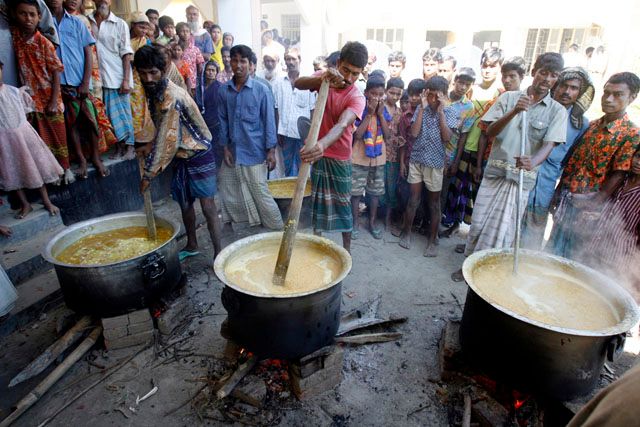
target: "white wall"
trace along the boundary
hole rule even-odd
[[[259,52],[260,43],[259,40],[259,3],[253,0],[217,0],[218,6],[218,10],[219,22],[224,32],[231,32],[234,36],[234,44],[243,44],[252,47],[253,50]]]
[[[186,21],[186,15],[185,10],[190,5],[195,5],[200,11],[201,17],[201,21],[215,19],[215,11],[214,6],[215,0],[134,0],[132,7],[132,11],[136,11],[136,6],[141,12],[145,12],[147,9],[152,8],[158,10],[161,16],[163,15],[167,15],[173,18],[176,23]]]

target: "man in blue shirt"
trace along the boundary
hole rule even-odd
[[[90,95],[90,91],[92,64],[92,47],[95,41],[85,24],[78,18],[69,14],[63,7],[63,0],[46,0],[47,5],[52,13],[54,24],[58,33],[60,43],[56,49],[57,54],[64,66],[64,70],[60,76],[61,90],[65,108],[65,122],[67,130],[67,138],[80,164],[79,175],[82,179],[87,177],[87,161],[85,157],[85,152],[90,153],[90,159],[101,177],[108,176],[108,171],[102,162],[99,146],[100,138],[104,137],[98,123],[96,108]],[[65,172],[65,178],[68,182],[73,179],[73,175],[69,176],[69,172]],[[83,150],[83,144],[87,144],[87,148]]]
[[[242,223],[247,222],[252,226],[261,224],[269,229],[282,229],[283,223],[278,207],[267,187],[267,172],[275,168],[276,127],[273,97],[266,86],[257,82],[250,75],[250,58],[253,52],[247,45],[236,45],[231,50],[231,66],[235,76],[220,88],[218,99],[218,110],[220,125],[220,144],[224,150],[224,161],[218,176],[222,208],[223,223]]]
[[[574,144],[582,137],[589,125],[589,121],[584,114],[589,108],[593,100],[595,91],[594,87],[587,71],[580,67],[573,67],[562,70],[553,94],[553,98],[567,109],[568,114],[566,143],[557,145],[543,163],[538,172],[535,186],[529,195],[527,210],[523,223],[523,245],[532,249],[541,250],[548,217],[550,203],[553,197],[557,182],[561,175],[564,167],[563,160]]]

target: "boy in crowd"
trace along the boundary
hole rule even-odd
[[[450,91],[454,90],[453,85],[453,79],[456,74],[456,70],[457,62],[453,56],[449,55],[443,55],[440,60],[438,67],[438,71],[437,75],[445,78],[449,83]]]
[[[426,88],[422,96],[422,102],[415,112],[411,126],[411,135],[416,139],[410,155],[408,178],[411,190],[411,194],[405,215],[404,222],[399,244],[402,248],[411,249],[411,229],[417,208],[420,202],[423,182],[427,189],[429,209],[430,229],[427,246],[423,254],[426,257],[437,257],[436,239],[441,215],[440,200],[445,162],[445,146],[450,140],[458,124],[459,119],[455,109],[449,106],[447,97],[448,83],[443,77],[436,76],[426,81]]]
[[[389,78],[400,78],[406,64],[406,56],[403,52],[399,51],[394,51],[389,54],[388,59]]]
[[[399,149],[404,145],[405,141],[399,134],[399,126],[402,115],[402,110],[398,107],[398,103],[404,91],[404,82],[399,78],[390,78],[386,85],[385,111],[391,119],[389,125],[389,134],[385,140],[386,152],[385,175],[385,188],[384,205],[386,210],[385,215],[385,230],[390,232],[391,216],[392,210],[398,210],[397,186],[400,169],[399,154]]]
[[[407,111],[410,107],[408,91],[407,90],[403,90],[401,97],[399,101],[401,113],[403,113]]]
[[[365,190],[370,199],[369,212],[369,227],[374,239],[382,239],[382,230],[375,227],[375,223],[379,202],[379,197],[384,196],[385,190],[384,172],[386,160],[385,140],[389,138],[389,123],[391,119],[384,107],[385,84],[383,79],[378,76],[369,76],[364,94],[366,99],[366,106],[362,114],[362,120],[356,120],[355,124],[357,127],[353,136],[352,163],[351,206],[353,218],[353,229],[351,236],[353,241],[359,237],[359,220],[358,216],[360,200]]]
[[[442,60],[442,56],[438,48],[430,48],[424,53],[422,58],[423,64],[423,79],[426,81],[435,76],[438,75],[438,70],[440,61]]]
[[[168,16],[163,16],[158,19],[158,25],[162,33],[162,35],[156,39],[156,42],[162,45],[166,45],[175,41],[177,41],[176,36],[175,24],[172,18]]]

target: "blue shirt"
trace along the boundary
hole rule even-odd
[[[215,51],[212,40],[211,36],[208,32],[204,31],[201,35],[194,35],[194,43],[201,52],[204,57],[206,63],[210,58],[209,56]]]
[[[234,155],[235,163],[239,165],[250,166],[263,163],[266,159],[267,151],[275,147],[277,143],[274,104],[272,95],[266,86],[257,82],[250,76],[240,91],[237,91],[233,78],[220,87],[218,99],[218,113],[220,125],[220,146],[230,146]]]
[[[95,41],[88,29],[80,19],[69,14],[65,10],[62,19],[59,23],[54,16],[53,22],[59,35],[60,44],[56,49],[57,54],[64,66],[64,70],[61,74],[61,84],[77,87],[81,85],[83,80],[85,59],[84,52],[84,47],[95,44]]]
[[[563,171],[562,162],[567,153],[576,141],[582,137],[589,125],[589,121],[584,115],[582,126],[579,130],[573,127],[570,120],[572,107],[566,111],[569,117],[567,121],[567,132],[566,143],[557,145],[540,167],[538,171],[536,183],[529,196],[528,207],[531,210],[536,209],[546,211],[549,207],[555,191],[557,181],[560,177]]]
[[[413,145],[410,157],[410,162],[421,164],[433,168],[444,168],[445,158],[445,146],[441,136],[438,113],[428,106],[424,111],[420,130]],[[457,129],[459,118],[455,108],[449,106],[444,108],[444,113],[447,125],[452,130]],[[420,105],[416,110],[412,119],[412,123],[416,121],[422,106]]]

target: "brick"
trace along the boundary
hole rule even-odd
[[[153,323],[151,319],[148,320],[150,321],[135,324],[131,324],[127,327],[128,333],[128,335],[132,335],[148,331],[153,331],[154,327]]]
[[[142,323],[146,321],[151,320],[151,316],[149,310],[147,309],[143,309],[128,314],[129,322],[129,324],[133,324]]]
[[[130,335],[120,338],[112,340],[105,339],[105,345],[108,350],[113,350],[117,349],[124,348],[136,345],[148,344],[152,342],[153,338],[153,330],[146,332],[139,333],[141,334]]]
[[[103,328],[103,335],[106,341],[107,340],[112,340],[120,338],[129,335],[128,329],[127,325],[113,328]]]
[[[129,325],[128,315],[122,315],[117,317],[105,318],[101,319],[102,325],[104,329],[111,329]]]

